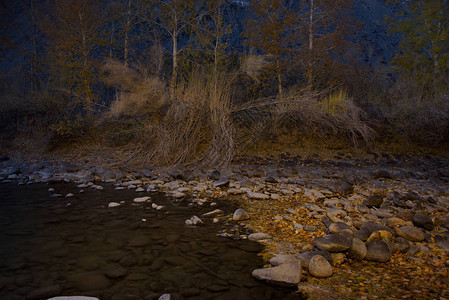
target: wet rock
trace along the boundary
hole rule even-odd
[[[76,276],[75,277],[75,285],[76,289],[83,292],[92,291],[103,290],[108,288],[111,286],[111,282],[109,279],[102,275],[98,274],[92,274],[88,273],[90,274],[80,274]]]
[[[273,284],[283,286],[296,286],[301,279],[302,273],[301,262],[291,255],[290,258],[282,258],[277,260],[276,257],[269,261],[273,264],[277,265],[269,268],[257,269],[252,272],[252,276],[257,279],[263,281]],[[276,264],[282,262],[282,263],[278,265]]]
[[[202,225],[204,224],[202,220],[198,217],[196,216],[192,216],[191,218],[185,221],[185,224],[189,226],[195,226]]]
[[[435,225],[431,217],[427,216],[417,213],[412,217],[412,221],[415,226],[426,229],[427,230],[433,230],[435,226]]]
[[[352,244],[348,252],[348,257],[359,260],[361,260],[365,258],[367,251],[366,245],[363,241],[358,238],[355,238],[355,236],[352,240]]]
[[[246,220],[250,218],[249,214],[243,209],[240,208],[236,210],[233,215],[233,220],[235,221],[239,221]]]
[[[127,246],[132,247],[142,247],[147,245],[150,244],[152,240],[150,236],[144,235],[136,235],[138,236],[131,237],[128,242]]]
[[[161,295],[158,299],[159,300],[171,300],[172,298],[170,294],[165,294]]]
[[[62,287],[59,285],[51,285],[53,286],[44,287],[33,290],[26,295],[26,299],[31,299],[29,300],[48,298],[53,297],[59,295],[62,291]]]
[[[105,274],[108,278],[114,279],[123,277],[127,275],[128,273],[127,269],[126,269],[119,265],[114,265],[107,268]]]
[[[115,202],[111,202],[108,204],[108,208],[111,208],[120,206],[122,204]]]
[[[134,201],[136,203],[143,203],[148,201],[149,199],[150,201],[150,197],[148,196],[144,196],[146,197],[142,197],[134,198],[133,202]]]
[[[330,264],[323,256],[319,255],[314,255],[311,259],[308,266],[308,270],[311,275],[315,277],[322,278],[326,278],[332,276],[333,270],[331,265]]]
[[[348,238],[341,235],[335,234],[331,234],[323,237],[319,237],[314,239],[314,243],[316,247],[322,250],[328,251],[331,252],[339,252],[344,251],[350,248],[352,244],[351,239]]]
[[[253,233],[248,236],[248,239],[252,241],[259,241],[273,238],[271,236],[265,233],[257,232],[259,233]]]
[[[397,227],[396,226],[395,231],[397,235],[406,239],[413,242],[419,242],[424,240],[425,239],[425,235],[423,231],[416,227],[412,226],[403,226],[401,227]]]
[[[373,261],[378,262],[388,262],[391,258],[391,251],[387,244],[385,242],[381,241],[374,241],[376,242],[369,243],[366,248],[367,252],[366,253],[365,260]]]
[[[351,227],[345,223],[341,222],[336,222],[329,225],[329,232],[333,234],[338,234],[343,230],[347,229],[352,231]]]
[[[366,198],[363,203],[365,205],[368,207],[379,207],[383,204],[384,200],[383,196],[376,194],[374,195],[372,195]]]

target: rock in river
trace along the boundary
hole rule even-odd
[[[253,233],[248,236],[248,239],[252,241],[259,241],[273,238],[271,236],[265,233],[257,232],[259,233]]]

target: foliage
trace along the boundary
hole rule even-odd
[[[423,88],[436,87],[445,88],[449,83],[448,79],[449,75],[449,3],[445,0],[441,0],[433,1],[426,0],[422,1],[410,1],[407,7],[402,11],[399,21],[389,19],[392,33],[400,34],[401,40],[399,51],[395,56],[392,63],[395,67],[402,75],[410,78],[414,78],[418,86]]]

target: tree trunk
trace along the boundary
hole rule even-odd
[[[177,63],[178,65],[177,57],[178,53],[177,40],[177,31],[176,28],[173,32],[172,39],[173,44],[172,59],[172,64],[173,64],[172,68],[171,89],[171,96],[173,100],[175,96],[175,95],[177,79],[178,73],[177,75],[178,68]]]
[[[310,5],[309,26],[309,49],[308,66],[307,74],[308,80],[308,87],[310,91],[313,89],[313,43],[314,39],[313,28],[313,24],[314,4],[314,0],[310,0]]]
[[[127,66],[128,66],[128,61],[129,43],[129,34],[131,22],[131,0],[128,0],[127,18],[125,27],[125,31],[124,50],[124,65]]]

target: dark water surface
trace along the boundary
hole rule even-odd
[[[162,211],[154,211],[149,204],[132,204],[133,198],[147,195],[128,190],[114,191],[112,186],[106,186],[104,191],[87,190],[83,194],[72,184],[45,185],[41,184],[18,186],[12,183],[0,185],[0,299],[14,299],[45,298],[58,295],[80,295],[95,296],[101,299],[157,299],[161,294],[170,293],[180,299],[293,299],[300,297],[287,290],[278,289],[254,280],[250,275],[253,269],[263,266],[263,261],[256,253],[261,250],[260,245],[245,240],[235,241],[217,237],[217,233],[230,225],[214,224],[191,228],[184,225],[185,219],[219,208],[230,214],[235,208],[231,204],[219,202],[216,207],[188,207],[184,204],[177,204],[160,195],[152,194],[154,202],[167,208]],[[70,192],[76,195],[70,198],[53,198],[47,189],[52,187],[63,196]],[[108,202],[126,201],[120,207],[108,208]]]

